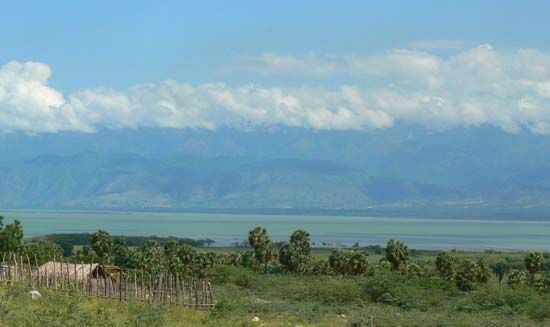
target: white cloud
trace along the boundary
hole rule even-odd
[[[260,56],[251,70],[258,69],[265,74],[302,74],[317,79],[314,86],[303,85],[298,87],[280,86],[229,85],[222,83],[194,85],[168,81],[158,83],[137,85],[124,90],[116,90],[105,87],[81,90],[65,95],[47,84],[52,71],[45,64],[12,62],[0,67],[0,130],[33,133],[68,131],[90,132],[99,127],[114,128],[158,127],[165,128],[202,128],[213,129],[223,126],[239,127],[282,125],[319,129],[333,129],[337,130],[386,128],[400,122],[420,124],[436,130],[459,126],[493,125],[512,133],[525,129],[538,134],[550,134],[550,54],[532,49],[501,53],[488,44],[457,53],[446,59],[423,51],[411,50],[395,50],[375,55],[329,55],[283,56],[272,54]],[[336,87],[319,87],[319,80],[333,75],[349,75],[349,82]]]
[[[86,131],[90,130],[90,126],[82,123],[79,113],[75,112],[71,106],[67,106],[62,94],[58,91],[46,85],[51,73],[50,67],[42,63],[30,62],[23,63],[17,62],[9,62],[0,68],[0,130],[6,131],[17,130],[23,130],[30,133],[55,132],[62,130],[75,130]]]

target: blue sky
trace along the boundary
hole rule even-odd
[[[421,125],[434,130],[490,125],[511,133],[527,130],[538,135],[550,135],[550,2],[546,1],[322,1],[172,1],[96,1],[88,3],[76,1],[22,1],[3,4],[0,19],[0,132],[52,133],[63,131],[93,132],[100,128],[205,128],[284,125],[325,130],[373,130],[391,127],[403,122]]]
[[[12,1],[2,4],[0,38],[3,44],[0,50],[0,62],[32,60],[47,63],[54,72],[49,83],[65,91],[100,85],[124,87],[137,83],[156,82],[166,79],[197,83],[219,80],[218,67],[235,62],[240,56],[269,52],[296,54],[312,52],[321,53],[377,52],[402,47],[419,40],[459,40],[470,46],[487,43],[501,49],[525,47],[547,50],[550,46],[550,21],[548,17],[550,2],[543,1],[273,1],[161,1],[97,1],[91,2],[69,1]],[[223,76],[227,80],[239,80],[240,76]]]

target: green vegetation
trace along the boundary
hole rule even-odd
[[[548,254],[488,251],[481,253],[453,251],[449,252],[419,251],[410,249],[402,242],[390,240],[384,248],[375,246],[334,249],[311,248],[309,233],[297,229],[284,244],[273,242],[265,228],[257,227],[249,231],[248,247],[234,248],[197,248],[171,240],[161,244],[155,240],[148,240],[140,247],[130,247],[123,241],[112,237],[104,230],[91,235],[89,244],[77,249],[67,260],[85,261],[94,260],[123,267],[153,270],[165,269],[191,276],[208,277],[213,285],[217,306],[209,312],[199,312],[176,307],[84,299],[77,294],[61,295],[45,290],[43,299],[31,301],[22,286],[0,289],[0,325],[15,326],[221,326],[367,326],[371,316],[378,326],[550,326],[550,260]],[[20,237],[6,237],[1,235],[0,246],[18,251],[62,251],[61,246],[53,247],[51,241],[25,242]],[[2,230],[14,231],[14,225]],[[253,322],[252,317],[259,317],[260,321]],[[12,236],[20,233],[6,232]]]
[[[195,247],[208,247],[215,243],[215,241],[210,239],[196,240],[188,238],[167,237],[151,236],[124,236],[114,235],[110,237],[115,241],[123,241],[130,247],[139,247],[144,245],[146,241],[155,241],[161,244],[163,244],[169,241],[174,240],[178,242],[179,245],[188,244]],[[69,233],[65,234],[49,234],[44,236],[34,237],[29,240],[32,241],[36,241],[43,240],[55,242],[61,245],[64,244],[72,246],[86,245],[90,243],[93,234],[89,233]]]

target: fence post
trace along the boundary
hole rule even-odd
[[[15,282],[17,282],[18,276],[18,269],[17,260],[14,252],[13,254],[12,252],[13,258],[15,269],[15,273],[14,278],[15,276]]]
[[[81,262],[80,271],[81,275],[80,280],[81,278],[81,289],[80,291],[81,295],[84,295],[84,290],[85,284],[84,286],[85,281],[84,270],[85,266],[82,260]]]
[[[56,264],[56,257],[54,252],[53,270],[54,284],[54,289],[57,289],[57,281]]]
[[[30,260],[28,254],[26,254],[27,261],[28,265],[28,273],[30,286],[31,286],[33,290],[35,289],[34,280],[32,277],[32,266],[30,262]]]

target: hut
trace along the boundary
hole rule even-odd
[[[75,287],[84,289],[93,294],[102,295],[108,295],[116,292],[121,270],[118,266],[108,266],[97,264],[80,264],[53,262],[47,262],[35,271],[35,279],[42,285],[49,287],[61,288],[70,287]]]

